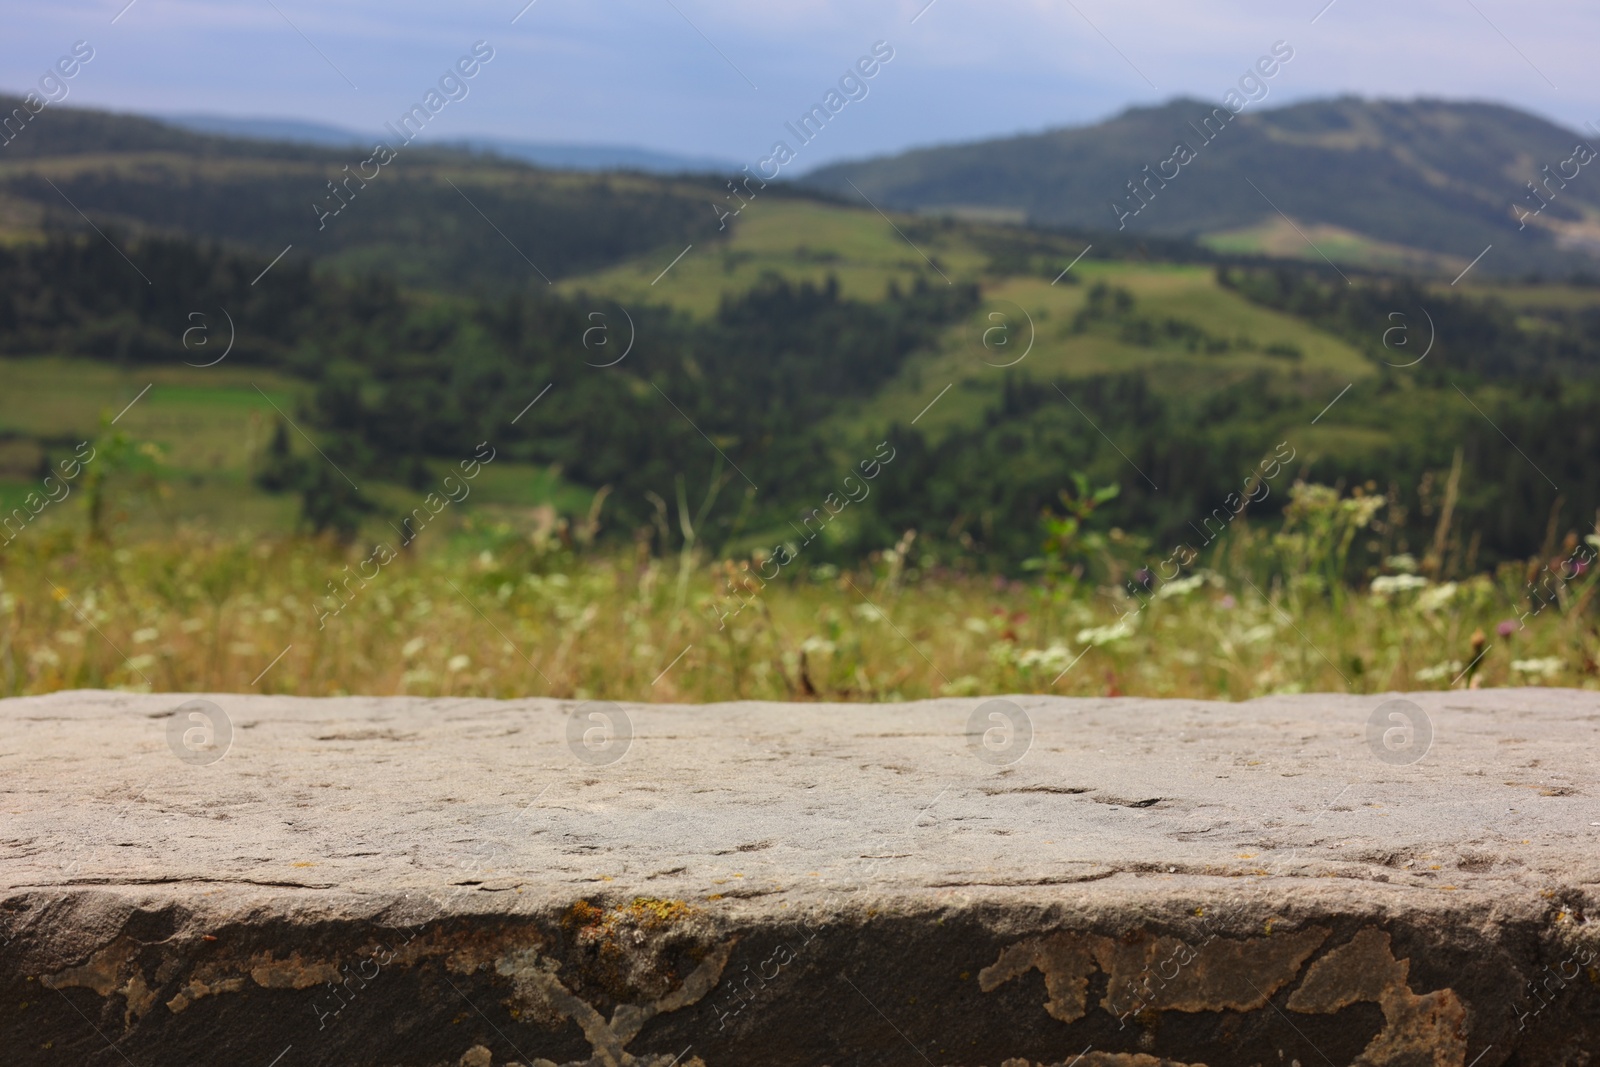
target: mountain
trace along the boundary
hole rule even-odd
[[[629,146],[532,142],[490,138],[471,138],[459,143],[472,150],[517,160],[548,168],[577,171],[636,171],[666,175],[690,173],[737,173],[742,165],[713,157],[682,155]]]
[[[355,131],[326,124],[271,117],[249,118],[203,114],[168,114],[152,116],[155,120],[187,130],[233,138],[330,146],[350,146],[362,144],[367,138]]]
[[[333,137],[333,127],[296,127],[300,140],[272,140],[215,131],[202,132],[135,115],[50,105],[0,140],[0,243],[29,240],[51,230],[89,231],[89,223],[111,235],[181,235],[224,243],[272,257],[284,252],[357,273],[380,271],[406,284],[457,291],[490,292],[546,284],[668,247],[667,260],[690,241],[705,245],[718,237],[717,217],[707,204],[721,193],[715,179],[558,171],[455,147],[395,142],[396,156],[380,164],[371,142],[308,144],[313,136]],[[27,113],[17,98],[0,98],[0,114]],[[263,119],[254,130],[263,137],[284,127]]]
[[[820,168],[801,179],[813,188],[849,197],[864,195],[883,208],[938,213],[1007,214],[1030,223],[1194,238],[1222,250],[1329,259],[1367,266],[1458,270],[1493,243],[1480,268],[1490,273],[1578,270],[1600,246],[1600,177],[1582,173],[1594,151],[1573,152],[1583,136],[1525,112],[1490,103],[1372,101],[1347,97],[1237,114],[1190,97],[1130,110],[1100,124],[942,147]],[[1548,182],[1537,200],[1524,184],[1537,178]],[[1519,230],[1518,205],[1530,213]]]
[[[477,137],[448,142],[437,142],[438,146],[460,146],[475,152],[492,154],[546,168],[585,172],[628,171],[662,174],[737,172],[739,165],[723,159],[665,152],[631,146],[616,145],[537,142],[488,137]],[[367,145],[373,135],[330,125],[277,118],[247,118],[202,114],[172,114],[156,118],[184,129],[236,138],[330,146]]]

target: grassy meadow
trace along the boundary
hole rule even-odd
[[[807,562],[804,552],[771,584],[753,578],[762,561],[717,559],[693,551],[658,557],[642,537],[631,551],[586,549],[551,508],[527,525],[462,513],[448,530],[430,528],[393,557],[307,538],[222,537],[187,526],[164,538],[91,543],[66,502],[55,521],[24,530],[0,559],[0,694],[14,695],[84,687],[325,695],[346,693],[676,701],[752,699],[875,701],[1010,692],[1243,699],[1273,693],[1321,691],[1374,692],[1493,685],[1596,686],[1600,642],[1587,611],[1596,592],[1593,569],[1544,587],[1543,601],[1529,599],[1528,568],[1457,580],[1428,578],[1432,560],[1392,559],[1393,571],[1356,590],[1324,577],[1343,536],[1315,519],[1269,535],[1239,520],[1188,572],[1137,598],[1114,586],[1047,574],[1025,581],[962,572],[906,538],[852,569]],[[1302,487],[1302,496],[1355,529],[1362,513],[1328,491]]]

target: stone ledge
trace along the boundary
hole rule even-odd
[[[1600,878],[1600,810],[1596,787],[1600,696],[1536,689],[1379,696],[1292,696],[1241,703],[1017,697],[874,705],[601,706],[569,702],[62,693],[0,702],[0,1041],[6,1063],[303,1065],[854,1064],[1153,1066],[1160,1064],[1579,1065],[1600,1052],[1600,934],[1589,919]]]

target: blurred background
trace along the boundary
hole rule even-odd
[[[1600,13],[1568,2],[1528,13],[1497,0],[1388,6],[1357,0],[1284,4],[778,2],[756,9],[714,0],[324,5],[117,0],[11,12],[0,69],[0,695],[78,688],[703,700],[747,698],[873,700],[1002,692],[1247,697],[1276,692],[1597,683],[1594,589],[1600,419],[1600,104],[1583,51]]]

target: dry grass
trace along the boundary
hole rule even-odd
[[[760,592],[744,581],[744,609],[725,595],[740,566],[652,558],[643,551],[577,556],[553,542],[479,525],[378,566],[364,553],[304,540],[224,540],[189,532],[161,542],[96,547],[64,532],[33,530],[0,552],[0,694],[13,695],[85,687],[202,691],[572,697],[662,701],[765,699],[889,700],[1009,692],[1242,699],[1276,692],[1408,690],[1486,685],[1596,686],[1597,631],[1589,607],[1595,589],[1593,569],[1560,586],[1557,603],[1527,617],[1526,628],[1502,636],[1496,626],[1528,610],[1521,567],[1450,584],[1404,578],[1389,594],[1334,587],[1273,557],[1280,579],[1258,566],[1270,546],[1242,532],[1187,577],[1158,588],[1144,609],[1112,590],[1027,583],[955,573],[889,550],[851,572],[799,562]]]

